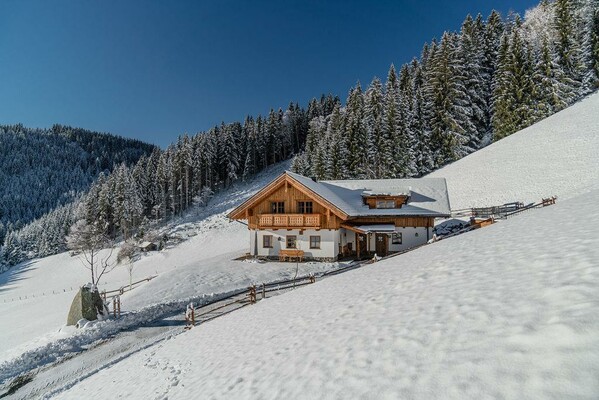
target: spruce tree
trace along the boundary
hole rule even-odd
[[[470,127],[465,132],[467,140],[465,144],[470,153],[482,147],[483,141],[489,127],[487,104],[487,85],[485,79],[489,79],[484,70],[484,57],[483,36],[484,28],[479,14],[476,23],[469,14],[462,26],[458,45],[455,53],[456,61],[456,72],[463,87],[463,100],[461,107],[465,124]]]
[[[556,0],[555,5],[555,28],[558,34],[557,43],[557,47],[558,61],[564,73],[564,84],[569,88],[570,94],[567,100],[568,104],[572,103],[581,87],[582,83],[582,65],[580,65],[582,54],[582,50],[578,41],[575,22],[575,12],[573,0]]]
[[[412,79],[410,69],[407,64],[401,67],[398,79],[398,106],[399,121],[397,133],[394,143],[394,148],[396,171],[396,178],[405,178],[416,175],[415,157],[414,153],[415,135],[412,130],[413,106],[413,95],[411,80]]]
[[[349,157],[348,148],[345,132],[343,131],[344,125],[344,118],[340,109],[340,105],[336,105],[331,114],[328,123],[326,135],[326,139],[327,149],[325,163],[325,177],[328,179],[344,179],[348,177],[348,164],[353,159]],[[363,152],[363,149],[358,150]]]
[[[366,162],[367,153],[364,149],[367,143],[367,133],[364,124],[364,98],[360,83],[358,82],[355,88],[351,89],[347,101],[345,116],[345,131],[347,146],[343,153],[347,153],[348,160],[347,165],[349,169],[349,176],[356,178],[363,176],[363,172]],[[333,113],[341,106],[336,103]],[[331,118],[334,118],[332,113]]]
[[[431,148],[436,169],[461,157],[466,153],[464,148],[465,138],[464,118],[463,107],[464,103],[463,94],[463,84],[459,83],[459,78],[455,73],[457,69],[454,57],[454,39],[451,34],[445,33],[438,48],[430,62],[430,78],[427,82],[427,92],[432,105],[428,108],[431,134]]]
[[[400,121],[399,108],[399,86],[398,79],[394,65],[392,64],[388,72],[383,102],[383,117],[382,144],[380,150],[381,170],[381,174],[380,178],[391,178],[396,177],[398,170],[396,162],[395,153],[396,149],[394,147],[397,142]]]
[[[365,150],[367,153],[367,160],[364,171],[366,178],[377,178],[383,175],[381,152],[383,148],[383,115],[384,111],[383,106],[383,93],[381,81],[375,77],[369,86],[365,94],[364,126],[367,134],[367,144]]]

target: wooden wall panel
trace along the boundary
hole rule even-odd
[[[291,214],[299,213],[298,206],[298,201],[312,201],[313,205],[313,214],[321,214],[321,223],[322,229],[339,229],[341,222],[339,218],[322,205],[293,186],[287,183],[275,191],[267,198],[249,210],[249,218],[248,223],[251,229],[256,229],[258,220],[257,216],[261,214],[271,214],[271,202],[285,202],[285,214]]]

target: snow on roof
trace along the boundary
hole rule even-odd
[[[408,187],[401,190],[393,191],[395,192],[387,191],[385,192],[369,190],[365,190],[362,192],[362,196],[366,197],[371,196],[409,196],[411,188],[412,187]]]
[[[395,225],[393,224],[379,224],[375,225],[365,225],[357,226],[353,227],[364,232],[394,232],[395,230]]]
[[[450,215],[450,206],[445,178],[392,179],[348,180],[315,181],[310,178],[286,170],[286,174],[323,198],[351,217],[366,216],[424,216],[441,217]],[[408,187],[409,197],[407,203],[398,209],[371,209],[363,203],[362,193],[366,191],[380,193],[405,193]]]

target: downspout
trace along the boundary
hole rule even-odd
[[[257,234],[257,230],[254,230],[254,256],[257,256],[258,250]]]

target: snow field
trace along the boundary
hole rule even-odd
[[[192,392],[207,398],[371,398],[452,399],[475,398],[535,399],[594,398],[599,391],[599,274],[599,237],[593,233],[599,219],[595,203],[599,190],[465,235],[458,236],[327,280],[288,294],[263,301],[143,351],[91,377],[57,397],[64,399],[104,396],[143,398],[188,398]],[[551,235],[558,222],[561,234]]]
[[[215,196],[205,209],[192,210],[189,215],[166,228],[169,235],[180,237],[186,241],[164,251],[147,253],[134,265],[133,282],[157,274],[157,278],[122,296],[123,309],[128,311],[176,300],[183,300],[205,294],[226,292],[255,280],[267,280],[289,275],[296,265],[281,268],[275,264],[264,264],[257,268],[246,263],[231,261],[247,251],[249,240],[246,227],[238,223],[230,223],[225,217],[226,212],[241,200],[248,197],[289,166],[286,162],[260,173],[252,182],[238,184]],[[70,336],[73,330],[64,328],[68,311],[77,287],[89,282],[89,271],[83,267],[79,258],[63,253],[57,255],[25,262],[0,275],[0,339],[0,363],[16,357],[24,352]],[[129,285],[127,267],[120,265],[103,277],[99,288],[110,290]],[[308,265],[302,269],[316,272],[330,266],[322,265]]]
[[[452,209],[498,205],[508,202],[519,201],[527,203],[540,201],[542,197],[559,196],[558,201],[576,196],[599,187],[599,92],[598,92],[528,128],[522,130],[428,175],[428,177],[446,177]]]

